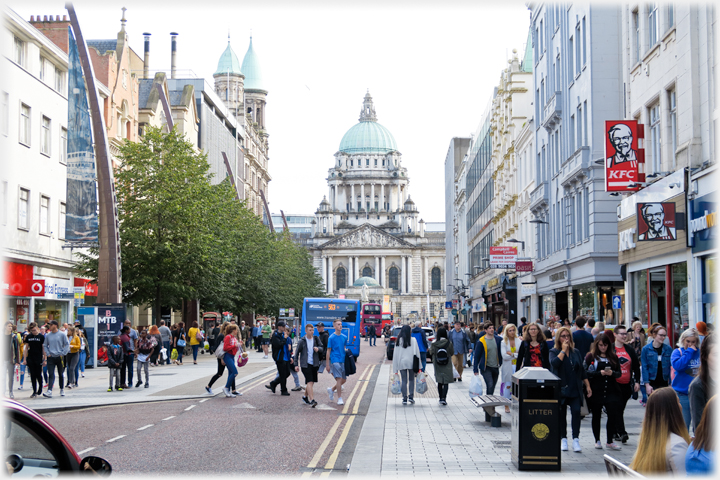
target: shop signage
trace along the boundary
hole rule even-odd
[[[605,175],[606,191],[611,192],[615,191],[619,192],[636,191],[640,188],[638,182],[645,182],[644,165],[645,161],[644,154],[644,149],[640,148],[638,140],[644,137],[644,126],[633,120],[614,120],[605,122],[606,133],[605,150]],[[630,188],[632,184],[636,185]]]
[[[537,291],[537,284],[535,283],[521,283],[521,294],[522,296],[526,296],[535,295]]]
[[[493,246],[495,247],[490,247],[489,252],[490,268],[502,269],[507,268],[511,269],[514,268],[517,260],[517,247],[503,246]]]
[[[635,228],[632,228],[619,232],[619,250],[620,252],[632,249],[636,247],[634,240]]]
[[[387,314],[391,313],[391,305],[390,296],[388,295],[384,295],[383,298],[382,308],[382,312],[383,314]],[[447,301],[446,304],[446,308],[448,308],[447,305]]]
[[[475,312],[484,312],[488,309],[484,301],[484,299],[479,299],[472,302],[472,311]]]
[[[33,266],[31,265],[12,262],[2,262],[3,269],[2,288],[3,295],[26,297],[35,296],[44,296],[45,292],[45,281],[42,279],[34,279]]]
[[[295,315],[295,309],[293,308],[289,308],[288,311],[289,311],[288,314],[289,317],[294,317]]]
[[[563,271],[552,274],[549,277],[550,282],[556,282],[564,280],[567,278],[567,271]]]
[[[713,227],[716,223],[716,212],[709,213],[706,209],[703,216],[693,219],[690,222],[691,233],[696,233]]]
[[[675,203],[671,202],[654,202],[650,203],[637,203],[638,241],[671,241],[677,239],[675,216]]]
[[[517,261],[515,265],[515,268],[516,272],[532,272],[533,270],[533,262],[531,261]]]
[[[701,252],[713,248],[716,243],[716,211],[715,194],[709,194],[691,201],[691,219],[689,223],[690,230],[689,241],[694,253]]]

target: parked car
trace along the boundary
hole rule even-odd
[[[422,329],[425,333],[427,341],[429,347],[435,340],[435,334],[434,330],[430,327],[421,327]],[[428,347],[427,354],[427,358],[431,363],[432,361],[432,356],[429,348]]]
[[[401,326],[394,326],[391,331],[391,335],[386,348],[386,355],[388,360],[393,360],[393,355],[396,341],[401,329]]]
[[[33,410],[17,402],[10,400],[3,400],[2,405],[7,419],[2,423],[4,432],[2,446],[6,456],[5,460],[8,467],[13,469],[13,476],[32,477],[55,477],[62,473],[76,473],[97,474],[103,476],[111,475],[112,467],[108,462],[100,457],[90,456],[81,459],[71,445],[41,416]]]

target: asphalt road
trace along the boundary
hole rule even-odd
[[[274,374],[263,376],[238,389],[245,394],[234,399],[220,396],[197,399],[102,407],[46,414],[45,418],[67,439],[80,454],[99,456],[109,461],[117,474],[191,474],[195,473],[224,474],[241,472],[258,475],[288,474],[323,476],[345,474],[352,457],[370,402],[385,350],[381,339],[376,347],[370,348],[363,341],[355,375],[348,377],[344,393],[345,407],[329,401],[326,388],[335,382],[328,373],[321,374],[315,389],[315,397],[320,404],[313,410],[301,401],[303,392],[292,392],[288,398],[272,393],[263,386],[274,378]],[[224,385],[224,377],[215,384],[216,390]],[[287,387],[292,388],[295,384],[290,376]]]

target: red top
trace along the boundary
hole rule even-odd
[[[619,360],[621,369],[621,376],[616,379],[617,383],[622,384],[629,384],[631,376],[631,359],[627,351],[625,346],[621,347],[617,347],[615,352]]]
[[[237,340],[234,336],[230,335],[226,335],[223,342],[224,346],[223,349],[225,353],[229,353],[234,356],[238,353],[238,344]]]
[[[529,345],[530,357],[530,366],[535,367],[543,367],[542,362],[541,348],[540,343],[536,346]]]

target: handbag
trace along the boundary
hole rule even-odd
[[[582,403],[580,413],[581,417],[583,417],[589,415],[589,409],[587,404],[587,400],[584,394],[582,396]]]
[[[177,341],[177,346],[180,347],[185,347],[186,345],[186,341],[183,339],[179,338]]]
[[[416,375],[420,370],[420,358],[417,356],[413,356],[413,371]]]

